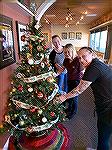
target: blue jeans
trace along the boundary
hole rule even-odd
[[[109,143],[110,137],[112,133],[112,109],[111,112],[105,113],[104,115],[98,116],[97,126],[98,128],[98,143],[97,150],[110,150],[109,147]]]
[[[57,77],[58,81],[59,91],[61,93],[63,91],[67,92],[67,73],[65,74],[66,73],[62,73]]]
[[[67,110],[65,111],[67,111],[67,115],[69,119],[72,118],[73,115],[77,113],[78,107],[78,96],[77,96],[73,98],[69,98],[71,99],[67,100],[68,106]],[[75,87],[77,87],[80,81],[79,80],[75,81],[77,80],[68,80],[68,92],[72,91]]]

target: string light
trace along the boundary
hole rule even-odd
[[[83,20],[84,18],[84,16],[81,16],[80,20]]]

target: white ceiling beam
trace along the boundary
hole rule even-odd
[[[41,18],[45,12],[56,0],[45,0],[44,4],[43,2],[42,4],[37,10],[36,15],[35,13],[35,18],[38,22],[39,23]]]

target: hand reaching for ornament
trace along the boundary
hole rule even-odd
[[[67,98],[66,99],[66,94],[64,94],[60,96],[55,98],[53,101],[54,104],[60,104],[66,100]]]

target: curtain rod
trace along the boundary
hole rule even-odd
[[[102,27],[109,24],[110,23],[112,23],[112,20],[109,21],[97,26],[90,29],[89,30],[91,31],[100,27]]]

